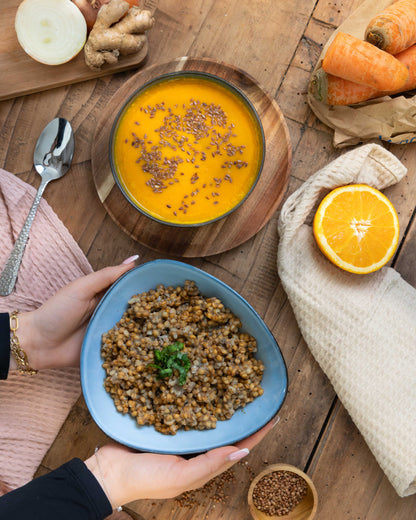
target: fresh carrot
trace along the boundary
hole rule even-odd
[[[309,92],[319,101],[329,105],[351,105],[371,99],[386,95],[391,95],[414,89],[416,88],[416,44],[403,51],[394,57],[409,69],[409,77],[405,85],[400,89],[389,92],[383,92],[368,86],[358,84],[326,73],[323,69],[319,68],[312,74],[309,86]]]
[[[388,6],[372,19],[367,26],[365,33],[365,37],[366,41],[387,52],[392,54],[396,54],[408,48],[416,42],[416,0],[398,0]]]
[[[416,89],[416,45],[412,45],[412,46],[399,53],[395,55],[395,58],[408,68],[409,74],[408,80],[404,86],[404,90],[409,90]],[[403,90],[399,90],[402,92]]]
[[[322,68],[318,68],[312,75],[309,85],[309,92],[319,101],[328,105],[349,105],[361,102],[380,95],[380,91],[369,86],[361,85],[327,73]]]
[[[343,32],[338,32],[329,47],[323,59],[322,66],[325,72],[359,84],[366,85],[381,91],[387,91],[396,90],[404,86],[408,78],[408,71],[406,67],[390,54],[365,41]]]

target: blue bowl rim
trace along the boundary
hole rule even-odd
[[[266,425],[273,417],[275,417],[285,402],[288,391],[289,382],[287,366],[282,352],[277,341],[267,325],[251,304],[236,291],[224,282],[209,273],[190,264],[174,260],[166,259],[157,259],[139,265],[128,271],[116,280],[105,293],[92,315],[88,324],[84,337],[84,341],[87,336],[88,331],[95,317],[106,298],[124,278],[130,277],[133,272],[143,269],[151,264],[156,265],[161,264],[185,266],[200,273],[204,276],[229,290],[243,305],[247,307],[260,322],[271,337],[273,346],[277,349],[282,362],[285,378],[283,390],[283,396],[279,405],[272,413],[264,417],[263,421],[253,430],[246,436],[227,439],[226,444],[220,444],[216,443],[207,447],[206,450],[195,449],[187,450],[180,450],[169,452],[146,448],[146,452],[153,453],[170,454],[174,454],[182,456],[197,454],[212,449],[226,445],[231,445],[244,439],[248,436],[253,435]],[[142,449],[127,443],[122,439],[109,433],[105,425],[91,410],[90,399],[85,390],[84,374],[82,361],[85,355],[84,342],[83,342],[81,353],[81,385],[83,392],[84,399],[94,421],[98,425],[101,430],[114,440],[122,444],[137,450]]]
[[[126,100],[118,112],[111,129],[109,141],[109,159],[111,171],[116,184],[127,201],[144,216],[160,224],[175,227],[192,228],[211,224],[228,216],[240,207],[247,199],[254,189],[257,184],[263,169],[266,151],[266,141],[263,126],[259,115],[252,102],[244,92],[231,82],[214,74],[202,71],[192,70],[186,70],[182,71],[176,71],[162,74],[146,82],[135,90]],[[142,208],[134,203],[122,185],[118,176],[116,167],[113,158],[113,150],[116,130],[121,117],[128,108],[131,102],[144,90],[156,83],[176,77],[181,77],[183,76],[197,76],[212,80],[233,91],[244,103],[257,123],[261,139],[262,147],[262,154],[258,169],[257,176],[250,189],[240,202],[224,214],[205,222],[188,224],[184,223],[175,223],[166,221],[159,219],[148,213]]]

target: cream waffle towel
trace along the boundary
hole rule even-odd
[[[380,189],[395,184],[406,174],[406,169],[394,156],[379,145],[373,144],[363,146],[346,153],[316,173],[288,198],[282,209],[278,225],[280,238],[278,254],[278,272],[290,301],[303,336],[312,353],[331,382],[340,399],[363,436],[375,457],[400,497],[416,493],[416,290],[403,280],[394,269],[387,267],[369,275],[356,275],[345,272],[330,263],[318,249],[310,225],[306,224],[308,216],[328,191],[340,185],[352,183],[365,183]]]
[[[31,378],[15,373],[10,374],[8,380],[0,382],[0,494],[22,485],[30,480],[56,436],[69,411],[80,394],[79,370],[75,369],[46,370]],[[61,287],[92,270],[82,251],[46,201],[42,200],[31,230],[14,292],[9,296],[0,298],[0,312],[7,312],[17,309],[23,311],[34,309],[51,296]],[[0,170],[0,271],[4,264],[21,229],[35,196],[35,189],[4,170]]]

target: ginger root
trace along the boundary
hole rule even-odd
[[[146,41],[146,37],[145,32],[153,26],[154,20],[150,11],[144,10],[134,6],[132,8],[128,3],[123,0],[112,0],[107,4],[103,5],[98,12],[97,18],[84,47],[84,51],[85,61],[88,67],[94,70],[100,69],[106,63],[113,64],[117,62],[120,55],[126,55],[136,53],[142,49]]]

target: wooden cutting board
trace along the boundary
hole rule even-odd
[[[147,56],[148,48],[147,42],[142,50],[135,54],[121,58],[116,65],[104,65],[100,71],[92,71],[85,64],[83,50],[70,62],[56,66],[50,66],[39,63],[28,56],[19,45],[14,27],[15,15],[18,7],[22,0],[0,0],[0,101],[23,95],[41,91],[64,85],[75,83],[129,69],[143,63]]]
[[[165,64],[149,67],[136,74],[119,89],[104,109],[100,120],[97,125],[92,147],[92,161],[93,177],[99,197],[109,214],[120,227],[134,239],[152,249],[162,253],[185,257],[202,257],[217,254],[235,247],[249,239],[263,227],[275,213],[286,191],[291,165],[291,149],[289,133],[282,112],[277,104],[254,79],[241,70],[227,64],[208,59],[183,57]],[[115,182],[109,162],[109,144],[112,124],[121,107],[133,93],[145,83],[163,74],[181,70],[190,70],[210,73],[225,79],[241,90],[251,101],[261,120],[266,142],[266,153],[262,173],[253,191],[240,207],[229,215],[211,224],[187,228],[161,224],[142,214],[129,203]]]

